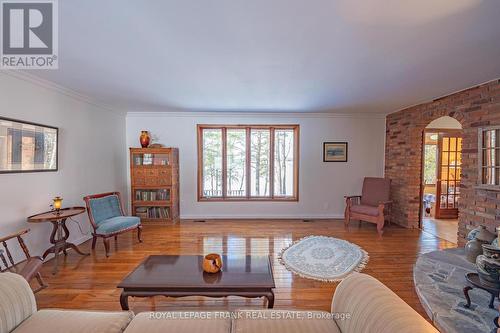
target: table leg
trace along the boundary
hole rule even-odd
[[[473,289],[472,287],[468,286],[467,286],[463,288],[463,290],[467,303],[465,306],[466,308],[470,308],[471,302],[470,296],[469,295],[469,291]]]
[[[65,245],[64,246],[64,252],[66,255],[66,249],[69,248],[73,249],[74,251],[83,256],[90,255],[90,253],[85,253],[80,250],[75,244],[67,242],[67,240],[69,237],[69,231],[66,225],[66,219],[63,219],[61,222],[63,230],[64,230],[64,237],[63,237]]]
[[[120,303],[122,310],[129,310],[128,298],[128,294],[124,291],[123,291],[120,296]]]
[[[271,290],[266,294],[265,298],[266,297],[268,301],[267,307],[270,309],[272,309],[274,305],[274,292]]]
[[[56,221],[55,225],[57,229],[57,238],[55,241],[54,256],[55,254],[54,261],[55,262],[52,274],[55,275],[58,271],[58,261],[59,253],[61,250],[65,251],[64,242],[65,242],[63,234],[62,223],[61,221]]]
[[[91,254],[89,253],[85,253],[80,250],[75,244],[71,243],[67,243],[66,246],[66,248],[70,248],[72,249],[79,254],[83,256],[86,256]]]

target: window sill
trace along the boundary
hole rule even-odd
[[[198,197],[198,202],[297,202],[299,201],[297,197],[293,197],[271,198],[212,198],[200,197],[199,199]]]
[[[498,185],[477,185],[473,187],[475,189],[484,190],[500,192],[500,186]]]

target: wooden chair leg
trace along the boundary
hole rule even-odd
[[[382,236],[385,220],[384,212],[384,208],[385,208],[384,204],[379,204],[378,208],[379,214],[378,212],[377,223],[377,229],[379,236]]]
[[[35,276],[36,279],[40,287],[34,290],[34,293],[36,293],[41,290],[47,287],[49,287],[48,286],[43,279],[40,272],[38,272]]]
[[[142,237],[141,239],[142,229],[142,225],[139,225],[137,229],[138,241],[142,243]]]
[[[383,231],[383,223],[378,223],[377,226],[377,231],[380,237],[381,235],[382,237]]]
[[[95,236],[93,236],[92,245],[92,249],[95,249],[96,245],[97,237]]]
[[[377,225],[377,231],[380,237],[381,235],[382,237],[383,231],[385,220],[383,215],[381,215],[378,220]]]
[[[104,245],[105,247],[106,257],[109,257],[109,249],[110,247],[109,238],[105,238],[107,237],[103,238]]]
[[[118,237],[116,234],[114,237],[115,242],[117,242],[118,238]]]

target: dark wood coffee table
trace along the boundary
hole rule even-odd
[[[203,272],[202,267],[203,256],[176,255],[152,255],[141,262],[137,268],[124,278],[117,287],[123,289],[120,298],[120,303],[123,310],[129,310],[128,297],[142,297],[163,296],[174,297],[197,296],[217,297],[236,296],[251,298],[264,297],[268,300],[267,304],[268,308],[272,308],[274,304],[274,296],[273,289],[275,285],[269,256],[222,256],[223,262],[223,272],[212,274]]]

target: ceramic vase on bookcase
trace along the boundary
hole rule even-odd
[[[142,147],[143,148],[147,148],[149,146],[150,142],[150,136],[148,131],[141,131],[140,139],[140,143]]]

